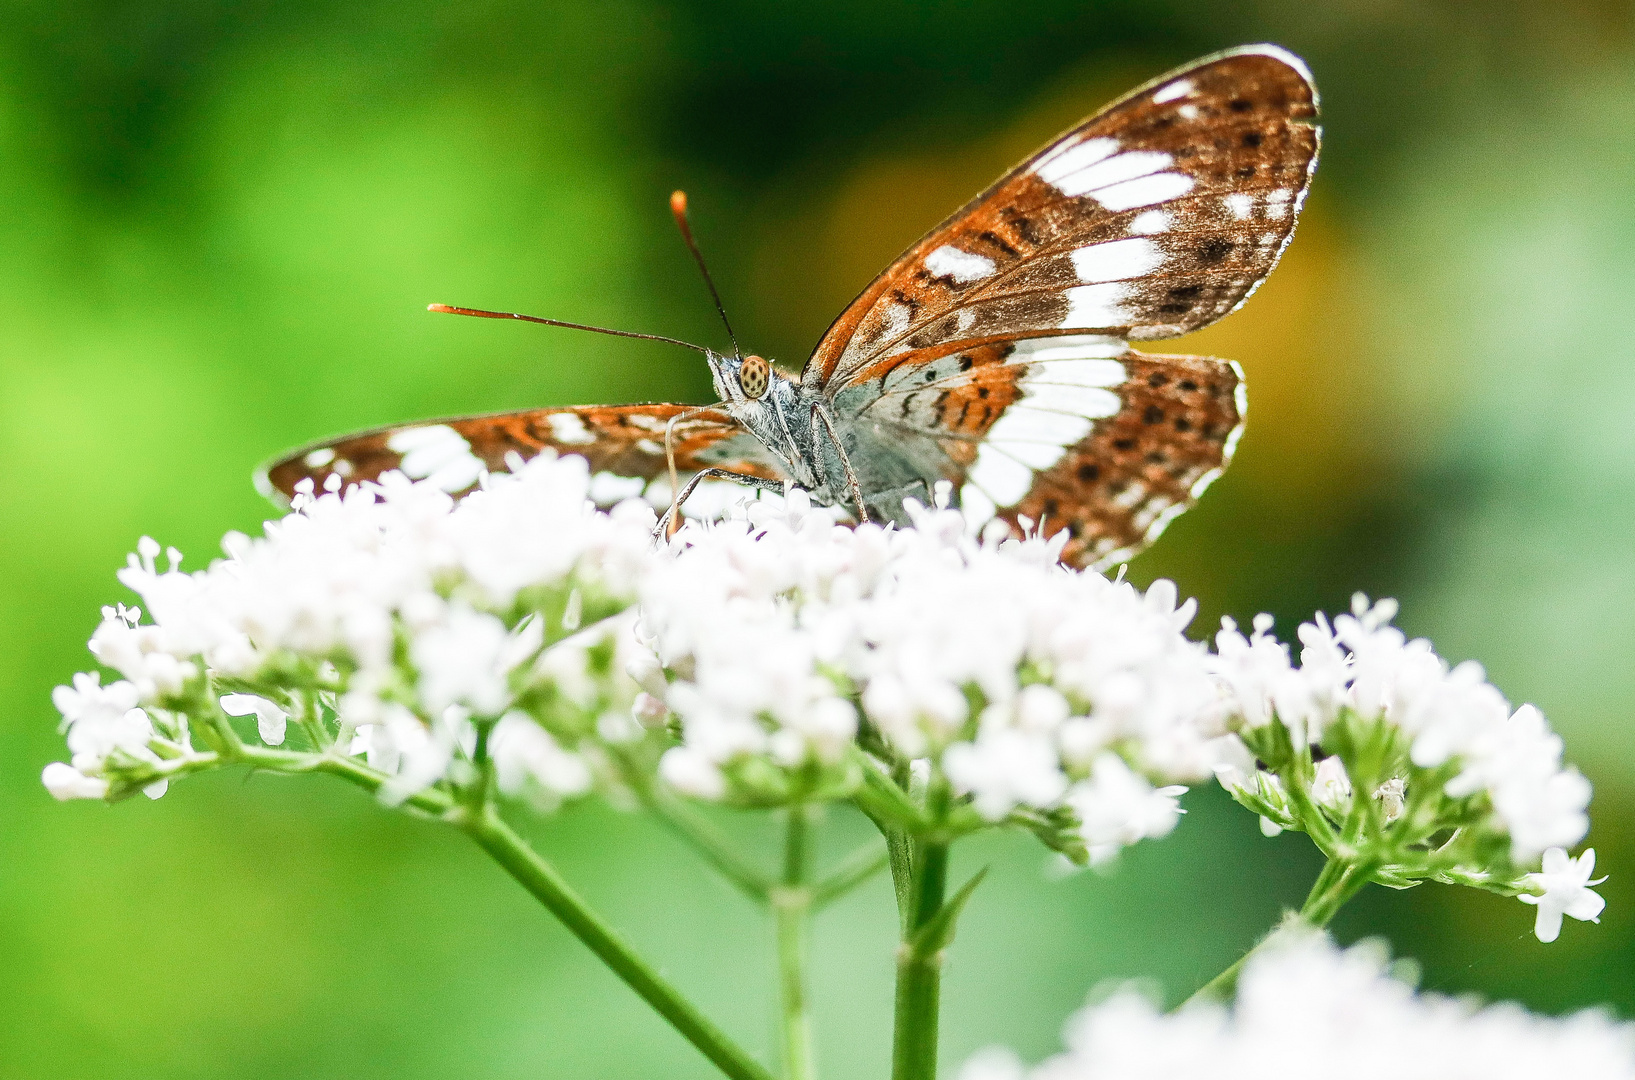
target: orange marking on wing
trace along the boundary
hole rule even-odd
[[[679,472],[690,474],[712,465],[769,479],[781,479],[781,473],[755,440],[724,411],[674,404],[535,409],[473,417],[450,418],[384,428],[304,447],[267,468],[262,487],[288,500],[302,481],[310,479],[320,490],[331,475],[339,475],[343,488],[375,479],[413,458],[391,446],[394,437],[424,429],[447,427],[489,471],[506,471],[513,452],[526,461],[546,449],[586,458],[592,471],[652,480],[668,472],[663,445],[667,422],[683,411],[694,415],[675,424],[672,443]],[[717,453],[725,440],[746,439],[731,456]]]
[[[1247,51],[1215,57],[1155,80],[1098,113],[1008,173],[919,241],[868,286],[833,323],[810,358],[801,382],[812,390],[871,379],[876,363],[897,354],[1000,335],[1027,336],[1058,331],[1103,332],[1140,339],[1170,337],[1199,328],[1235,309],[1270,271],[1293,229],[1318,148],[1315,92],[1299,64],[1274,51]],[[1185,190],[1137,205],[1096,195],[1105,189],[1042,177],[1053,152],[1107,139],[1118,155],[1132,152],[1165,158],[1164,173],[1185,178]],[[1074,303],[1067,293],[1082,282],[1069,255],[1092,245],[1135,237],[1161,257],[1151,272],[1138,275],[1112,299]],[[1160,225],[1136,223],[1161,203],[1166,220]],[[1157,94],[1181,80],[1189,83],[1184,94]]]

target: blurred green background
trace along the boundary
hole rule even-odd
[[[111,574],[144,532],[207,561],[225,529],[254,529],[268,512],[247,481],[261,458],[320,435],[405,418],[556,403],[708,398],[704,366],[678,349],[425,314],[430,300],[507,308],[716,342],[722,337],[662,202],[681,186],[745,344],[796,367],[833,315],[898,250],[1033,147],[1134,84],[1219,47],[1272,39],[1308,58],[1324,95],[1325,152],[1305,221],[1283,265],[1245,310],[1180,347],[1239,359],[1249,374],[1252,422],[1233,470],[1131,573],[1172,577],[1202,601],[1201,633],[1225,613],[1276,612],[1282,633],[1360,588],[1403,598],[1402,624],[1456,659],[1479,657],[1511,698],[1541,705],[1597,788],[1593,833],[1610,903],[1604,923],[1539,946],[1520,903],[1445,889],[1366,893],[1336,924],[1343,940],[1378,933],[1424,963],[1426,984],[1560,1010],[1605,1001],[1635,1012],[1635,736],[1635,148],[1635,9],[1628,3],[1109,2],[535,3],[10,0],[0,20],[0,1067],[0,1077],[709,1077],[709,1067],[472,848],[334,783],[212,777],[118,807],[52,804],[37,777],[62,751],[48,691],[82,666],[99,605],[125,596]],[[960,860],[999,869],[969,909],[945,984],[945,1061],[997,1039],[1035,1058],[1057,1045],[1060,1021],[1104,977],[1156,977],[1173,1000],[1219,969],[1303,893],[1316,867],[1303,837],[1268,840],[1215,790],[1198,790],[1175,837],[1135,849],[1112,874],[1049,880],[1042,851],[1014,837],[976,844]],[[770,928],[643,819],[587,806],[529,827],[575,882],[749,1047],[771,1048]],[[821,1066],[832,1078],[886,1074],[893,918],[879,881],[823,917],[816,973]],[[834,814],[830,853],[865,835],[857,819]]]

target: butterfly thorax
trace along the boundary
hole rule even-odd
[[[789,476],[819,504],[839,506],[856,515],[855,482],[872,520],[906,522],[905,497],[928,503],[933,484],[944,475],[946,463],[932,441],[898,431],[887,432],[844,411],[838,413],[826,395],[773,368],[763,383],[758,372],[745,372],[748,359],[709,354],[715,386],[731,415],[786,466]],[[745,385],[762,392],[753,397],[745,392]]]

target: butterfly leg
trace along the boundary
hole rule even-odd
[[[836,448],[851,493],[858,511],[858,519],[860,523],[868,523],[870,519],[855,472],[850,463],[844,447],[837,435],[833,423],[826,410],[814,403],[812,411],[814,416],[822,420],[823,424]]]
[[[660,519],[653,533],[655,539],[673,534],[672,523],[679,525],[680,509],[702,481],[712,478],[729,480],[750,487],[782,494],[786,491],[784,482],[734,472],[720,468],[708,468],[696,473],[673,500],[671,506]]]

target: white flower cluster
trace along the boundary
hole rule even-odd
[[[343,749],[400,778],[387,795],[400,798],[442,777],[474,740],[473,717],[500,718],[491,746],[500,785],[572,796],[589,787],[589,769],[529,713],[529,703],[552,695],[589,708],[604,691],[586,671],[588,651],[607,633],[570,636],[590,614],[598,618],[632,604],[641,570],[649,558],[650,509],[636,503],[602,514],[587,500],[590,479],[584,459],[546,457],[487,479],[483,488],[457,504],[435,486],[390,473],[377,484],[297,497],[295,512],[267,526],[261,540],[230,533],[222,545],[228,557],[199,572],[185,573],[173,548],[161,570],[158,544],[145,538],[119,578],[143,599],[152,622],[140,623],[140,609],[109,609],[90,643],[93,655],[124,678],[106,687],[95,674],[82,674],[56,694],[73,759],[49,768],[45,782],[58,797],[101,796],[114,754],[146,762],[157,770],[193,749],[185,724],[157,732],[152,718],[219,708],[231,715],[255,715],[262,742],[279,746],[303,690],[312,690],[338,722]],[[218,692],[222,682],[256,688],[256,694]],[[627,701],[612,729],[631,728]]]
[[[102,798],[108,793],[109,783],[100,775],[110,758],[121,757],[134,762],[158,766],[159,760],[150,745],[157,735],[148,713],[137,705],[140,697],[136,684],[122,680],[102,687],[99,673],[75,674],[72,686],[57,686],[52,699],[62,717],[72,761],[47,765],[41,777],[45,786],[57,799]],[[125,609],[107,609],[105,619],[125,618]],[[164,794],[163,783],[149,787],[152,798]]]
[[[1321,744],[1342,715],[1391,724],[1407,740],[1411,765],[1423,770],[1455,765],[1458,771],[1443,786],[1451,800],[1485,794],[1496,824],[1509,836],[1513,861],[1525,865],[1551,847],[1571,847],[1587,834],[1590,784],[1578,771],[1562,763],[1562,744],[1537,709],[1526,704],[1512,713],[1504,696],[1487,681],[1480,665],[1471,660],[1451,668],[1424,639],[1411,639],[1391,624],[1397,605],[1389,600],[1371,605],[1359,594],[1350,613],[1329,622],[1321,616],[1299,627],[1300,663],[1292,664],[1289,649],[1270,635],[1271,618],[1260,616],[1247,637],[1228,621],[1216,638],[1218,672],[1230,688],[1234,709],[1250,731],[1281,720],[1297,750]],[[1350,782],[1328,758],[1320,766],[1312,794],[1317,803],[1334,806],[1350,798]],[[1386,779],[1372,794],[1386,805],[1388,818],[1402,808],[1405,778]],[[1222,781],[1230,785],[1248,782],[1242,773],[1228,770]]]
[[[636,677],[682,719],[683,744],[666,753],[661,769],[672,784],[696,795],[718,799],[761,780],[770,796],[810,775],[842,767],[855,738],[905,761],[937,760],[956,794],[967,795],[980,819],[997,821],[1017,810],[1073,809],[1086,847],[1094,857],[1174,827],[1179,789],[1152,784],[1206,777],[1219,759],[1218,695],[1204,650],[1183,637],[1195,606],[1177,606],[1174,586],[1162,581],[1143,594],[1128,584],[1060,567],[1051,541],[972,537],[957,510],[917,509],[912,529],[844,528],[796,489],[784,500],[763,500],[723,523],[684,527],[669,558],[643,583],[640,635],[656,656]]]
[[[1482,1007],[1470,1000],[1418,993],[1391,975],[1384,949],[1368,943],[1342,951],[1316,935],[1285,934],[1251,959],[1240,979],[1234,1008],[1199,1002],[1167,1014],[1141,993],[1125,990],[1078,1013],[1065,1027],[1066,1052],[1029,1069],[1009,1050],[995,1048],[973,1055],[958,1075],[960,1080],[1139,1080],[1160,1077],[1210,1077],[1216,1080],[1258,1080],[1270,1076],[1322,1075],[1326,1080],[1467,1080],[1554,1075],[1615,1080],[1635,1079],[1635,1028],[1596,1011],[1559,1018],[1534,1015],[1510,1003]]]
[[[43,776],[59,798],[152,794],[218,747],[226,716],[252,718],[261,745],[276,748],[295,730],[308,751],[359,756],[388,777],[382,797],[397,801],[434,783],[462,783],[485,752],[500,790],[546,803],[589,791],[611,768],[653,768],[679,792],[751,805],[879,795],[875,810],[954,835],[1005,820],[1075,858],[1098,859],[1175,827],[1181,783],[1254,770],[1244,742],[1277,718],[1308,757],[1345,715],[1385,719],[1408,737],[1415,766],[1440,767],[1449,798],[1485,795],[1519,862],[1582,838],[1588,789],[1535,709],[1510,711],[1473,663],[1454,668],[1392,627],[1389,603],[1303,626],[1299,666],[1259,619],[1251,637],[1223,629],[1216,656],[1183,635],[1196,607],[1165,581],[1146,589],[1060,566],[1058,540],[1014,539],[996,522],[975,536],[958,510],[914,507],[912,528],[844,527],[800,491],[738,503],[721,522],[690,521],[669,545],[652,544],[653,510],[638,498],[599,512],[584,459],[546,455],[489,478],[463,501],[395,473],[345,491],[308,492],[258,540],[230,533],[225,558],[194,574],[146,538],[119,576],[148,610],[108,608],[90,647],[117,682],[84,673],[56,693],[72,757]],[[1316,764],[1311,797],[1327,808],[1348,804],[1353,780],[1331,755]],[[1382,778],[1368,788],[1391,819],[1416,797],[1403,778]],[[1510,892],[1549,892],[1512,875]],[[1272,792],[1282,780],[1263,772],[1258,783]]]

